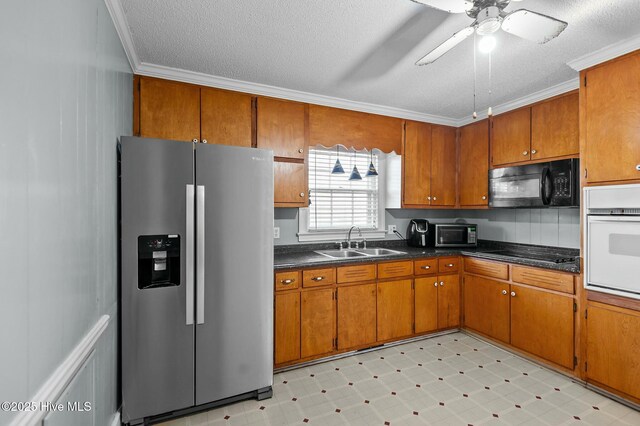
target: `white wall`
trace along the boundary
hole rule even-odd
[[[0,200],[0,394],[0,401],[29,401],[103,313],[111,316],[111,321],[93,355],[91,380],[95,390],[94,412],[95,424],[104,425],[110,422],[117,408],[116,367],[117,286],[116,145],[118,136],[132,132],[132,81],[131,70],[103,0],[74,0],[52,1],[21,0],[2,2],[0,17]],[[0,411],[0,424],[7,424],[14,414]]]
[[[579,248],[580,222],[580,216],[578,207],[569,209],[503,209],[481,210],[432,210],[388,209],[385,216],[386,225],[395,224],[399,232],[404,235],[410,219],[415,218],[426,218],[434,222],[452,222],[459,220],[478,224],[480,239],[509,242],[575,248]],[[280,227],[281,238],[274,240],[276,245],[298,244],[296,233],[298,232],[298,209],[288,208],[276,208],[275,213],[275,225]],[[398,238],[392,235],[387,235],[387,239],[393,240]]]

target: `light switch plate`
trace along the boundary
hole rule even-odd
[[[278,227],[274,227],[274,231],[273,238],[275,239],[279,239],[280,237],[280,228]]]

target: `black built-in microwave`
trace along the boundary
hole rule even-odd
[[[579,159],[569,159],[556,161],[493,169],[489,171],[489,207],[522,207],[526,208],[537,207],[579,207]]]

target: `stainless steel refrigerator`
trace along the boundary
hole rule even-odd
[[[217,404],[250,397],[270,398],[273,375],[273,153],[264,150],[130,137],[122,137],[120,145],[121,277],[121,361],[122,421],[131,424],[211,407]]]

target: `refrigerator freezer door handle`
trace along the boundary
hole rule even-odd
[[[197,292],[196,296],[197,304],[196,317],[197,315],[197,324],[204,324],[204,309],[205,305],[204,301],[205,279],[205,187],[202,185],[197,185],[196,207],[197,229],[197,236],[196,240],[197,244],[196,253],[197,258],[196,263],[196,270]]]
[[[194,185],[188,184],[186,186],[186,259],[185,263],[186,267],[186,325],[193,325],[194,315],[194,256],[193,258],[194,245]]]

